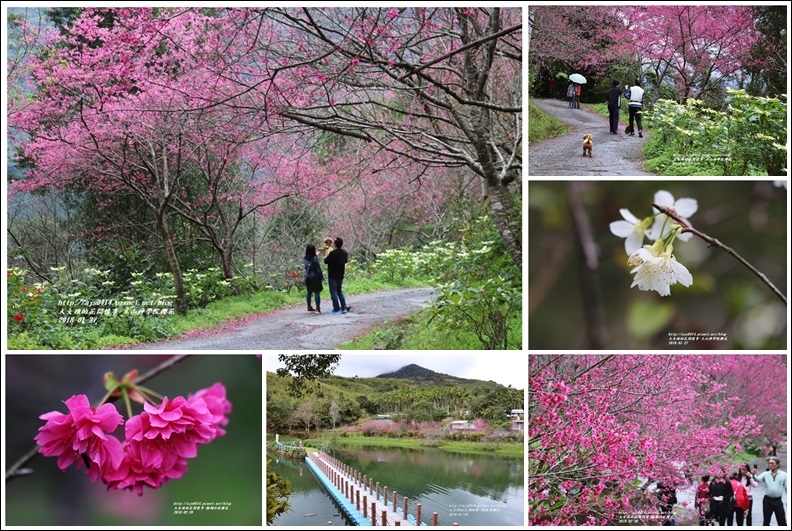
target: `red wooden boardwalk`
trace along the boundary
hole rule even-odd
[[[366,520],[377,526],[411,526],[416,524],[401,516],[410,514],[409,501],[406,497],[399,498],[397,491],[388,491],[387,486],[383,486],[364,475],[325,453],[321,452],[309,452],[306,458],[316,465],[316,466]],[[421,507],[418,503],[412,508],[415,514],[417,523],[421,521]],[[433,522],[436,522],[437,514],[433,514]]]

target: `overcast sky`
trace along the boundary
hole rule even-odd
[[[447,353],[411,353],[405,354],[385,352],[381,354],[364,354],[344,353],[334,375],[349,377],[374,377],[384,373],[393,372],[412,363],[436,372],[469,379],[490,380],[505,386],[511,385],[514,389],[525,389],[527,385],[527,355],[523,353],[484,353],[470,354],[451,352]],[[267,371],[272,372],[283,366],[277,359],[278,354],[268,354],[266,358],[267,364]]]

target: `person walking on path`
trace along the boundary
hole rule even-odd
[[[622,93],[619,87],[619,80],[612,80],[612,87],[609,91],[607,97],[607,102],[609,114],[610,134],[618,134],[619,117],[621,105],[621,99]]]
[[[773,513],[776,517],[777,525],[784,527],[786,526],[786,521],[783,501],[786,496],[787,488],[787,474],[779,469],[781,460],[777,457],[770,457],[768,462],[769,470],[755,476],[748,474],[749,478],[753,477],[757,483],[762,482],[765,484],[765,492],[762,505],[763,515],[763,526],[769,526]]]
[[[307,244],[303,263],[305,271],[304,280],[304,284],[306,288],[306,293],[307,311],[321,313],[320,304],[320,294],[323,289],[323,276],[316,249],[313,244]],[[311,304],[311,295],[314,294],[315,304],[315,309]]]
[[[567,93],[567,97],[569,100],[569,108],[574,108],[575,90],[576,83],[570,83],[568,86]]]
[[[582,85],[580,84],[576,84],[575,89],[575,95],[574,100],[575,104],[574,108],[579,109],[580,109],[580,98],[582,89]]]
[[[549,83],[551,94],[551,99],[556,99],[556,93],[557,81],[555,77],[551,77],[549,81]]]
[[[328,282],[333,309],[330,313],[338,314],[339,313],[346,314],[350,308],[347,305],[342,289],[343,282],[345,271],[345,265],[349,259],[346,250],[342,249],[343,243],[343,238],[337,237],[334,242],[335,249],[325,257],[324,261],[328,268]]]
[[[624,93],[628,101],[629,119],[630,132],[629,136],[635,136],[634,125],[634,121],[638,128],[638,134],[639,138],[643,138],[642,131],[642,111],[644,96],[644,91],[640,85],[640,80],[636,79],[633,86]]]

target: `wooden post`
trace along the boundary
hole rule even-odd
[[[401,522],[400,520],[396,520],[395,522],[395,526],[400,526],[400,522]]]
[[[421,526],[421,504],[417,502],[416,507],[416,524],[417,526]]]
[[[362,485],[363,489],[365,490],[367,482],[367,475],[364,474],[363,476],[363,480]]]
[[[364,518],[368,519],[368,508],[367,504],[368,498],[366,494],[364,494],[363,499],[363,514]]]
[[[360,491],[358,490],[355,491],[356,503],[356,508],[359,512],[360,510]]]
[[[381,525],[383,526],[387,526],[387,509],[383,509],[381,513]]]
[[[376,484],[376,500],[379,500],[380,494],[380,485],[378,481]]]
[[[407,520],[408,508],[408,498],[405,496],[403,500],[403,516],[405,520]]]
[[[432,526],[437,526],[438,524],[438,514],[437,512],[433,512],[432,517]]]
[[[369,494],[373,494],[372,482],[373,482],[372,478],[369,478],[368,482],[368,486]]]
[[[395,489],[392,494],[392,508],[395,514],[397,511],[397,504],[396,506],[397,500],[397,492]]]
[[[386,509],[387,509],[388,503],[388,493],[387,486],[384,486],[383,491],[383,502]]]
[[[376,501],[372,501],[371,504],[371,517],[372,525],[376,527]]]

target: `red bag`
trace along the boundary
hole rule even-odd
[[[735,493],[735,498],[734,507],[739,508],[743,510],[747,510],[750,504],[748,496],[747,491],[742,483],[739,483],[737,489]]]

